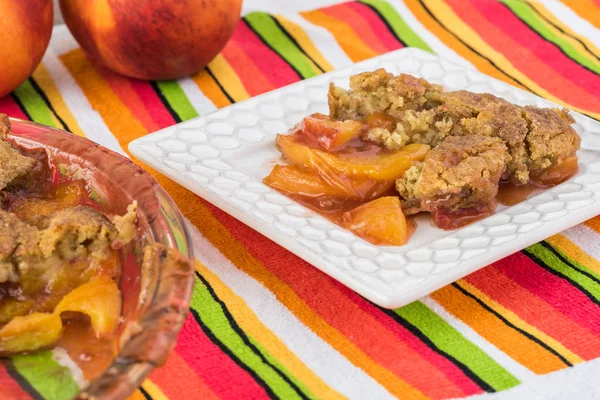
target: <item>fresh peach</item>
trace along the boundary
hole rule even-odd
[[[83,49],[94,59],[106,65],[111,69],[124,75],[142,79],[158,80],[178,78],[198,72],[220,52],[232,35],[240,18],[242,0],[95,0],[60,0],[60,5],[66,24]]]
[[[50,40],[53,24],[53,5],[52,0],[2,0],[0,6],[0,97],[8,94],[16,88],[31,75],[42,59]]]

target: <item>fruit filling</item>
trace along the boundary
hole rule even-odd
[[[117,347],[115,335],[121,314],[122,296],[118,285],[122,269],[120,250],[134,239],[137,231],[137,204],[133,201],[124,217],[103,212],[103,206],[92,199],[87,181],[62,176],[44,149],[29,150],[19,147],[8,138],[10,123],[4,114],[0,116],[0,163],[0,358],[59,346],[68,350],[73,347],[71,341],[76,340],[82,353],[73,355],[88,379],[103,370],[90,371],[83,361],[98,358],[105,361],[95,367],[105,368],[114,356]],[[98,346],[99,342],[114,343],[109,346]]]
[[[567,110],[514,105],[496,96],[465,91],[447,91],[440,86],[406,74],[395,76],[381,69],[352,76],[349,91],[331,84],[328,96],[330,115],[314,114],[307,117],[288,132],[277,136],[276,145],[287,165],[276,165],[263,182],[373,244],[398,246],[406,243],[413,229],[412,214],[430,213],[432,225],[442,229],[456,229],[493,214],[498,203],[513,205],[544,189],[561,183],[578,173],[577,153],[581,139],[571,125],[575,122]]]

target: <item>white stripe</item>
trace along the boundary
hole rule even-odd
[[[324,28],[313,24],[298,14],[289,13],[284,15],[287,19],[300,26],[308,36],[324,57],[332,66],[335,69],[341,68],[352,64],[353,63],[342,49],[331,33]]]
[[[51,351],[53,360],[63,367],[67,368],[71,374],[71,376],[74,381],[80,389],[87,386],[88,382],[85,378],[83,372],[79,367],[70,357],[66,350],[60,347],[56,347]]]
[[[290,14],[298,12],[320,8],[340,3],[340,0],[289,0],[285,1],[279,0],[244,0],[242,8],[242,15],[255,11],[261,11],[263,12],[267,10],[272,14],[283,13]]]
[[[593,43],[596,47],[600,48],[600,30],[573,11],[572,9],[558,1],[548,1],[544,3],[545,7],[559,20],[571,28],[572,31],[586,38]]]
[[[561,233],[579,247],[590,256],[596,259],[600,259],[600,242],[598,233],[584,224],[581,224],[566,230]]]
[[[54,28],[53,34],[49,48],[44,57],[43,61],[53,81],[60,93],[66,105],[81,128],[87,138],[97,143],[121,154],[127,156],[121,147],[118,141],[108,128],[99,113],[93,109],[87,98],[67,69],[59,59],[59,56],[73,49],[78,48],[78,45],[65,26],[63,25]]]
[[[497,363],[522,382],[537,375],[514,360],[480,335],[469,326],[448,312],[435,300],[428,296],[420,300],[437,314],[446,322],[455,329],[468,340],[478,347]]]
[[[177,80],[188,99],[199,114],[202,115],[207,114],[218,109],[207,96],[203,93],[192,79],[188,77]]]
[[[469,397],[469,400],[562,400],[566,399],[589,400],[596,400],[600,399],[600,386],[598,383],[598,376],[600,369],[600,359],[596,359],[591,361],[577,365],[571,368],[565,368],[556,372],[538,376],[519,385],[511,389],[496,393],[490,393]]]
[[[353,399],[390,399],[394,398],[389,392],[359,368],[350,363],[347,359],[312,331],[294,316],[284,305],[279,302],[275,295],[255,280],[240,270],[234,265],[205,239],[188,220],[187,225],[194,244],[194,249],[197,259],[218,276],[221,281],[239,296],[243,298],[247,305],[264,324],[309,368],[333,389],[346,396]]]
[[[391,3],[409,27],[438,55],[449,60],[461,65],[475,69],[475,67],[468,61],[446,45],[436,36],[426,29],[402,1],[399,1]]]

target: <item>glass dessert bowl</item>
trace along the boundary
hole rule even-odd
[[[59,258],[61,264],[57,275],[48,280],[49,284],[29,299],[25,289],[27,270],[21,267],[29,261],[16,250],[4,261],[0,251],[0,276],[0,302],[18,304],[23,301],[34,300],[32,308],[15,318],[0,323],[0,364],[12,377],[20,374],[15,364],[35,363],[35,355],[50,350],[55,360],[59,349],[63,361],[57,364],[63,371],[66,365],[78,387],[67,394],[84,398],[124,398],[134,391],[153,369],[165,363],[187,314],[194,280],[191,249],[182,217],[175,204],[153,178],[130,160],[88,140],[69,133],[26,121],[11,120],[12,130],[0,150],[11,153],[7,143],[27,157],[35,159],[38,165],[47,165],[46,173],[26,173],[23,177],[37,176],[34,186],[25,179],[0,193],[4,221],[18,217],[22,226],[38,235],[36,244],[44,253],[48,232],[55,234],[67,224],[69,213],[77,225],[68,232],[70,241],[77,237],[75,244],[61,238],[49,253],[49,258],[36,258],[48,266]],[[21,333],[34,330],[38,322],[46,335],[55,324],[59,339],[44,342],[39,346],[16,335],[17,340],[4,332],[9,327],[26,339]],[[125,241],[120,239],[125,218],[133,211],[135,218],[135,229]],[[97,221],[102,221],[93,236],[82,237],[84,228]],[[4,235],[19,238],[19,250],[26,247],[18,229],[11,229]],[[82,275],[99,271],[99,275],[84,279],[67,271],[82,267]],[[107,241],[106,236],[112,241],[104,248],[110,257],[96,257],[100,244]],[[111,307],[115,322],[106,325],[106,310]],[[12,158],[15,169],[22,157],[15,152]],[[6,276],[7,262],[17,267]],[[60,296],[54,301],[51,294],[62,287]],[[19,197],[28,190],[35,194],[24,199]],[[0,307],[0,316],[14,315]],[[46,179],[50,190],[40,190]],[[67,210],[63,205],[70,202],[72,207]],[[46,371],[51,378],[53,371]]]

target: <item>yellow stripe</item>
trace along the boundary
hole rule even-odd
[[[208,66],[215,77],[223,87],[228,94],[237,102],[247,99],[250,97],[239,77],[233,69],[220,53]]]
[[[461,280],[460,285],[466,290],[477,297],[496,312],[501,315],[512,324],[540,340],[562,355],[566,359],[573,364],[580,363],[584,361],[583,359],[568,349],[561,343],[524,321],[517,315],[493,300],[474,286],[463,280]]]
[[[476,49],[479,53],[484,54],[507,73],[520,81],[540,96],[558,104],[600,119],[600,114],[575,107],[563,101],[541,87],[522,73],[516,68],[512,64],[504,55],[498,52],[486,43],[480,36],[455,14],[453,10],[444,1],[430,0],[422,0],[434,15],[447,26],[451,26],[453,32],[472,47]]]
[[[203,93],[206,95],[217,108],[222,108],[231,104],[230,100],[226,96],[219,87],[213,78],[212,78],[205,68],[197,74],[192,75],[192,79]]]
[[[71,112],[65,103],[58,89],[54,83],[45,65],[42,62],[37,68],[32,75],[33,78],[44,93],[55,110],[65,122],[74,134],[84,137],[85,135]],[[56,126],[61,126],[60,122],[53,114],[52,117],[55,122]]]
[[[227,304],[229,310],[240,327],[245,332],[255,340],[287,370],[295,377],[301,381],[312,394],[317,395],[321,398],[334,399],[343,399],[344,397],[336,391],[331,388],[315,374],[301,361],[297,357],[293,352],[289,350],[285,344],[262,323],[254,313],[247,305],[242,298],[234,294],[218,277],[202,264],[196,261],[196,269],[207,279],[219,298]]]
[[[332,66],[326,59],[314,44],[313,42],[303,29],[297,24],[280,15],[276,15],[275,18],[294,39],[299,45],[321,68],[327,72],[333,70]]]
[[[553,14],[541,3],[537,2],[529,2],[527,3],[541,15],[552,22],[551,24],[544,20],[543,19],[544,24],[556,34],[560,36],[567,41],[580,52],[590,55],[594,60],[598,61],[598,57],[600,57],[600,50],[590,41],[584,36],[579,35],[573,31]],[[551,25],[553,24],[558,26],[561,30]],[[579,41],[574,39],[575,36]],[[560,31],[560,30],[566,32],[564,33]],[[581,44],[584,43],[586,47]]]
[[[561,251],[568,257],[576,262],[586,266],[595,272],[600,274],[600,261],[589,255],[566,237],[560,234],[547,238],[546,241]]]
[[[157,385],[153,383],[150,379],[146,379],[141,385],[144,390],[154,399],[152,400],[169,400],[167,397]]]

